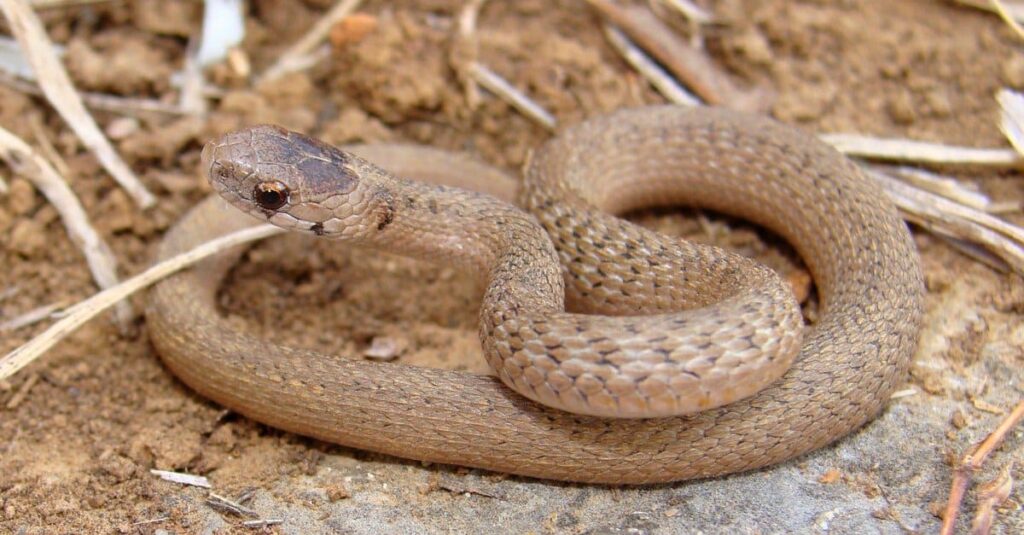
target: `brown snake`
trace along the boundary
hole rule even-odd
[[[906,227],[883,192],[850,161],[808,135],[766,119],[719,110],[654,107],[616,112],[569,129],[539,149],[528,166],[519,202],[533,217],[488,195],[397,178],[351,154],[270,126],[230,133],[204,148],[203,170],[219,193],[237,207],[282,226],[410,255],[457,263],[488,282],[479,318],[484,352],[499,377],[338,358],[275,345],[233,331],[215,309],[218,285],[241,252],[228,253],[157,285],[146,316],[153,342],[171,370],[200,393],[244,415],[276,427],[344,445],[422,460],[476,467],[543,478],[606,483],[647,483],[722,475],[776,463],[831,442],[875,417],[904,376],[920,330],[923,287],[918,258]],[[644,206],[691,204],[742,217],[773,230],[792,243],[813,274],[821,300],[821,318],[802,334],[799,310],[785,285],[770,270],[732,253],[667,238],[609,215]],[[370,146],[357,150],[397,175],[466,186],[510,200],[512,188],[498,171],[426,148]],[[165,258],[223,233],[257,222],[211,198],[196,208],[169,232],[159,252]]]

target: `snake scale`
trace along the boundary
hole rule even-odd
[[[479,319],[483,350],[497,377],[343,358],[277,345],[233,330],[215,309],[219,284],[243,251],[227,252],[155,286],[146,312],[150,335],[167,366],[197,392],[237,412],[274,427],[344,445],[419,460],[474,467],[547,479],[616,484],[640,484],[717,476],[770,465],[830,443],[874,418],[904,377],[921,327],[923,284],[919,260],[909,232],[886,195],[849,160],[807,134],[765,118],[721,110],[656,106],[618,111],[567,129],[538,149],[528,165],[517,202],[527,213],[509,204],[515,186],[497,170],[441,151],[407,146],[368,146],[342,151],[276,127],[259,126],[227,134],[204,148],[203,171],[219,194],[241,210],[227,209],[216,195],[197,206],[167,233],[158,255],[165,258],[222,234],[267,220],[285,228],[456,265],[480,276],[486,285]],[[807,329],[788,287],[770,270],[735,254],[666,237],[614,217],[631,209],[691,204],[744,218],[770,229],[791,243],[810,269],[819,293],[821,317]]]

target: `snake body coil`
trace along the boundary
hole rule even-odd
[[[723,111],[654,107],[618,112],[571,128],[541,148],[530,163],[519,201],[537,220],[487,195],[397,179],[357,158],[297,135],[264,126],[228,135],[204,149],[204,169],[219,193],[240,208],[282,226],[416,255],[453,260],[487,277],[481,315],[483,350],[502,381],[534,401],[512,392],[495,377],[336,358],[250,339],[231,330],[214,310],[217,286],[240,252],[221,256],[156,286],[147,315],[152,339],[170,369],[196,390],[233,410],[273,426],[340,444],[422,460],[484,468],[542,478],[609,483],[645,483],[721,475],[775,463],[834,441],[875,416],[904,376],[921,325],[922,277],[910,234],[883,192],[844,157],[807,135],[765,119]],[[801,337],[800,313],[784,284],[771,271],[734,254],[666,238],[608,215],[643,206],[692,204],[739,216],[770,228],[792,243],[812,271],[821,298],[821,319]],[[509,199],[511,189],[498,171],[425,149],[365,147],[362,154],[396,174],[469,186]],[[210,199],[189,213],[167,236],[159,254],[164,258],[256,220]],[[600,316],[565,313],[568,306]]]

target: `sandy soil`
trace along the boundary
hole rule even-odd
[[[206,474],[223,496],[257,488],[270,517],[278,503],[313,511],[310,522],[329,519],[332,505],[365,496],[392,496],[375,505],[412,506],[426,525],[440,516],[468,529],[467,502],[480,485],[497,485],[507,477],[419,465],[287,435],[223,411],[189,391],[163,368],[139,319],[137,336],[125,338],[107,321],[98,319],[0,388],[0,533],[203,531],[203,527],[243,533],[242,518],[208,508],[202,491],[159,481],[148,473],[151,468]],[[243,124],[268,121],[321,136],[331,143],[401,140],[466,151],[513,171],[548,134],[490,95],[472,111],[449,64],[456,0],[368,1],[362,11],[378,16],[378,29],[359,42],[337,47],[322,65],[257,92],[222,68],[213,77],[228,89],[207,118],[149,118],[115,144],[162,202],[148,213],[140,212],[44,103],[0,86],[0,124],[31,141],[44,132],[71,169],[70,183],[129,274],[146,267],[164,230],[210,191],[195,172],[201,146],[207,138]],[[993,94],[1001,87],[1024,88],[1024,57],[1019,40],[995,17],[934,0],[756,1],[728,0],[714,3],[722,24],[706,29],[708,54],[741,86],[772,91],[771,115],[814,131],[900,136],[980,147],[1003,146]],[[479,291],[452,270],[383,255],[342,251],[327,244],[291,243],[278,239],[256,247],[236,270],[222,298],[240,328],[258,333],[271,328],[285,342],[359,356],[376,340],[395,344],[404,363],[484,371],[474,327]],[[929,284],[929,324],[907,385],[919,393],[898,402],[912,413],[938,407],[941,424],[926,440],[938,454],[913,461],[933,465],[940,475],[902,505],[923,514],[877,515],[880,530],[933,530],[948,484],[949,460],[988,431],[1020,395],[1024,290],[1020,278],[987,269],[915,228]],[[663,102],[606,44],[598,20],[580,0],[490,2],[480,18],[481,60],[525,90],[565,124],[624,106]],[[154,98],[171,92],[169,75],[179,68],[188,33],[198,25],[198,3],[139,0],[44,12],[50,36],[68,46],[67,64],[80,89]],[[55,212],[24,179],[10,177],[10,192],[0,203],[0,321],[53,302],[71,303],[96,292],[82,257],[67,237]],[[800,279],[800,269],[784,246],[741,222],[691,211],[637,215],[639,221],[667,232],[736,248]],[[258,71],[315,21],[328,0],[259,0],[251,2],[246,49]],[[680,505],[666,506],[646,524],[591,519],[570,509],[533,503],[545,520],[530,532],[653,531],[686,515]],[[1016,173],[951,170],[999,200],[1024,201],[1024,187]],[[864,484],[878,466],[821,481],[820,485],[846,485],[854,493],[886,492],[885,483]],[[1003,510],[998,528],[1010,532],[1022,522],[1019,490]],[[0,353],[17,347],[45,326],[40,325],[0,334]],[[566,487],[512,479],[511,485],[542,490],[555,504]],[[987,474],[1021,456],[1000,452]],[[274,527],[281,532],[333,531],[317,523],[317,528]],[[1022,442],[1018,432],[1001,451],[1016,452]],[[370,521],[341,531],[372,531]],[[102,127],[119,118],[99,112]],[[25,382],[35,383],[19,402]]]

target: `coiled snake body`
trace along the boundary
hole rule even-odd
[[[172,371],[200,393],[244,415],[279,428],[341,444],[421,460],[476,467],[542,478],[605,483],[648,483],[728,474],[776,463],[836,440],[876,415],[905,374],[921,323],[922,275],[910,234],[883,192],[848,160],[809,136],[766,119],[719,110],[652,107],[617,112],[573,127],[540,148],[528,167],[519,202],[533,217],[491,196],[396,178],[353,155],[274,127],[258,127],[226,135],[204,148],[203,169],[219,194],[244,211],[283,227],[462,265],[488,281],[479,318],[484,352],[499,378],[338,358],[267,343],[233,331],[214,309],[218,284],[241,252],[223,255],[156,286],[146,316],[153,342]],[[823,309],[818,322],[804,333],[798,308],[786,286],[771,271],[734,254],[666,238],[611,216],[640,206],[692,204],[739,216],[770,228],[792,243],[813,273]],[[363,147],[360,153],[399,175],[471,187],[509,200],[511,187],[498,171],[435,151],[406,147]],[[167,257],[223,233],[255,224],[256,220],[210,199],[190,212],[166,237],[159,254]]]

